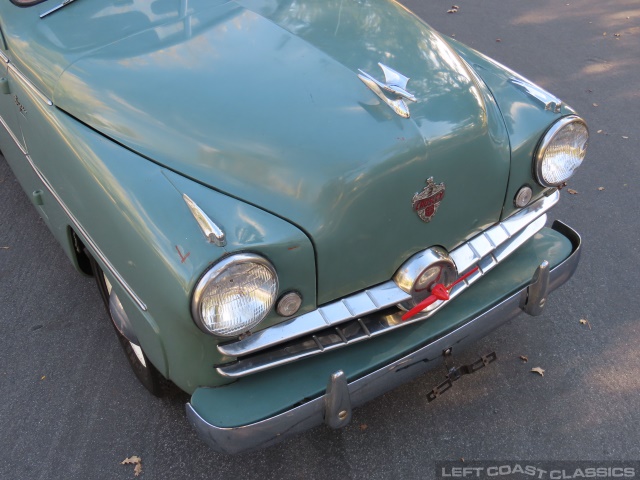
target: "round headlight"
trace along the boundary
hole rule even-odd
[[[580,165],[585,157],[589,134],[586,122],[574,114],[561,119],[551,126],[543,138],[537,151],[535,163],[535,172],[537,181],[543,186],[548,187],[558,186],[569,179]]]
[[[274,304],[278,290],[278,279],[274,268],[266,259],[254,254],[236,254],[224,259],[212,267],[197,284],[192,301],[192,315],[197,325],[205,332],[225,337],[230,337],[246,332],[263,320]]]

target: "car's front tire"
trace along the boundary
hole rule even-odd
[[[110,297],[112,293],[112,288],[109,281],[100,267],[94,259],[91,259],[92,270],[99,290],[107,311],[109,317],[122,347],[133,371],[137,378],[147,390],[155,396],[159,397],[163,395],[165,390],[164,386],[166,381],[162,375],[149,360],[141,347],[130,341],[121,333],[113,319],[109,306]]]

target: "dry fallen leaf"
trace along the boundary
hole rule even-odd
[[[539,367],[536,367],[531,369],[531,372],[536,373],[537,373],[541,376],[544,376],[544,372],[546,371]]]
[[[528,361],[528,357],[523,355],[519,356],[519,358],[525,363],[529,362]]]
[[[41,375],[41,380],[45,380],[46,378],[46,377],[44,374],[42,377]]]
[[[599,192],[600,191],[604,191],[605,189],[605,187],[598,187]]]
[[[581,319],[580,322],[580,324],[585,325],[587,325],[591,331],[591,326],[589,321],[586,319]]]
[[[141,458],[135,455],[130,457],[129,457],[122,461],[121,464],[133,464],[135,465],[134,470],[134,477],[138,477],[142,471]]]
[[[578,194],[578,191],[574,190],[575,189],[568,188],[567,191],[569,194],[574,195]]]
[[[604,131],[601,129],[597,131],[597,133],[601,133]]]

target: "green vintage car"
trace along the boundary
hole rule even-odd
[[[95,276],[113,325],[136,374],[152,393],[161,394],[166,378],[191,395],[186,416],[203,439],[219,452],[233,452],[262,447],[322,423],[338,429],[349,422],[352,409],[437,365],[448,364],[448,373],[428,396],[433,401],[460,377],[494,361],[493,352],[468,365],[455,363],[458,351],[520,313],[541,315],[548,294],[572,277],[580,254],[580,235],[560,221],[547,226],[547,212],[560,198],[560,189],[584,159],[588,135],[586,124],[569,106],[514,72],[450,38],[443,37],[397,3],[386,0],[132,0],[107,2],[95,0],[1,1],[0,147],[8,163],[75,267],[82,273]]]

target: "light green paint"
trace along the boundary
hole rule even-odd
[[[218,340],[197,330],[188,311],[193,287],[205,270],[222,256],[237,251],[252,251],[268,257],[277,268],[282,292],[294,288],[304,295],[303,312],[340,296],[389,279],[400,264],[417,251],[436,244],[451,249],[501,217],[506,192],[508,212],[511,190],[521,181],[531,182],[529,155],[551,117],[541,114],[534,102],[510,90],[499,67],[485,61],[486,70],[479,69],[499,103],[438,34],[394,2],[375,0],[366,3],[311,0],[294,1],[249,0],[236,2],[191,0],[187,12],[170,0],[134,1],[125,4],[89,1],[75,2],[42,20],[37,15],[51,6],[49,1],[26,9],[1,1],[0,20],[10,60],[55,106],[48,105],[3,65],[11,94],[0,94],[0,113],[40,170],[104,254],[149,309],[144,312],[113,282],[144,348],[154,364],[185,391],[228,382],[215,374],[214,365],[223,361],[215,347]],[[0,128],[2,151],[28,194],[37,189],[44,191],[39,211],[71,259],[75,259],[69,239],[70,220],[37,177],[5,130]],[[418,97],[409,120],[398,117],[356,78],[360,68],[381,79],[380,61],[410,77],[408,89]],[[425,225],[411,209],[411,198],[430,176],[446,184],[446,195],[433,221]],[[180,196],[185,192],[224,228],[229,242],[223,249],[207,243]],[[499,113],[518,104],[524,113],[503,118]],[[352,354],[366,364],[369,353],[356,348]],[[259,328],[281,321],[273,312]],[[14,94],[27,112],[18,114]]]

